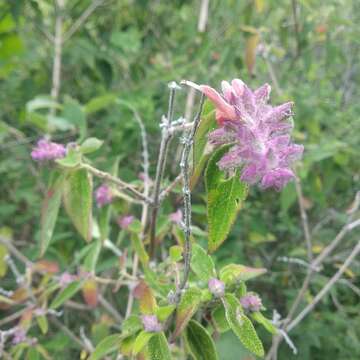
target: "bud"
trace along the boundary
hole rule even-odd
[[[210,292],[216,297],[222,297],[224,294],[225,288],[225,284],[221,281],[215,278],[213,278],[208,281],[208,287]]]
[[[181,224],[183,216],[181,209],[179,209],[175,212],[170,214],[169,217],[170,221],[176,224]]]
[[[97,206],[100,208],[112,202],[113,196],[111,190],[108,185],[104,184],[97,188],[95,195]]]
[[[128,215],[118,218],[117,222],[120,228],[124,230],[125,230],[131,225],[135,218],[131,215]]]
[[[255,312],[260,310],[262,306],[262,302],[260,297],[258,295],[254,294],[248,294],[240,298],[240,302],[244,309]]]
[[[66,149],[64,145],[49,141],[45,139],[40,139],[37,143],[36,147],[32,150],[31,155],[32,159],[40,162],[50,160],[54,160],[62,158],[66,156]]]
[[[144,328],[145,331],[150,332],[158,332],[162,331],[162,327],[157,318],[156,315],[143,315],[141,318]]]

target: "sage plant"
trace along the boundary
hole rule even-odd
[[[30,343],[28,335],[38,325],[44,335],[48,332],[50,322],[65,332],[92,360],[129,358],[157,360],[185,358],[189,353],[196,359],[219,359],[214,341],[218,334],[229,330],[233,331],[245,348],[259,357],[264,356],[263,344],[256,332],[254,323],[272,333],[277,333],[277,327],[265,316],[261,296],[251,291],[253,279],[266,273],[266,269],[253,267],[248,264],[228,264],[220,269],[215,266],[214,253],[226,239],[242,205],[247,198],[249,187],[258,183],[261,188],[280,190],[295,177],[292,166],[301,156],[304,147],[291,143],[293,104],[289,102],[278,106],[268,105],[270,86],[266,84],[253,91],[239,79],[222,83],[222,94],[207,85],[198,85],[185,81],[178,85],[171,82],[168,113],[161,120],[161,142],[154,178],[150,176],[146,132],[138,112],[133,112],[140,126],[143,146],[143,172],[141,178],[128,182],[115,175],[116,171],[107,172],[94,167],[87,155],[102,148],[102,140],[90,138],[75,144],[62,145],[43,139],[39,141],[30,156],[50,169],[51,175],[43,206],[38,259],[31,261],[9,247],[25,266],[27,277],[20,277],[15,266],[11,266],[22,292],[23,313],[12,329],[2,333],[0,350],[9,345],[15,354],[19,347]],[[62,204],[76,230],[84,240],[81,252],[68,268],[63,269],[47,259],[59,210]],[[90,332],[84,325],[80,329],[80,338],[62,324],[63,313],[72,313],[73,307],[105,310],[112,318],[112,334],[107,334],[94,346],[86,335]],[[200,92],[200,105],[194,120],[174,118],[177,92],[186,90],[188,84]],[[206,185],[207,213],[208,227],[196,231],[192,219],[192,196],[202,173]],[[182,151],[178,176],[171,180],[166,172],[171,142],[175,137],[181,140]],[[165,212],[163,204],[180,191],[183,207],[176,205],[171,212]],[[208,242],[206,248],[200,245],[199,238]],[[111,265],[105,271],[102,265],[105,261]],[[94,182],[100,184],[94,191]]]

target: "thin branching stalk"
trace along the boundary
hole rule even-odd
[[[178,86],[175,82],[169,83],[170,93],[169,99],[168,112],[167,117],[162,119],[162,134],[157,164],[156,175],[154,183],[153,195],[152,200],[152,209],[150,223],[150,257],[154,257],[155,252],[156,232],[156,226],[157,218],[160,202],[160,192],[161,184],[164,173],[167,158],[168,148],[172,138],[172,132],[168,130],[170,130],[173,119],[174,111],[174,103],[176,90]]]
[[[111,182],[118,186],[122,189],[125,189],[131,193],[136,197],[143,202],[150,203],[151,203],[151,199],[143,194],[137,190],[131,185],[122,180],[117,177],[115,177],[110,174],[97,169],[88,164],[82,164],[81,167],[82,168],[87,170],[92,174],[97,177],[101,178],[106,181]]]
[[[192,248],[191,243],[191,193],[190,186],[189,163],[190,152],[192,147],[194,137],[199,124],[200,123],[201,115],[205,98],[203,94],[201,97],[199,109],[194,121],[193,127],[188,135],[184,141],[184,146],[181,159],[180,166],[183,179],[183,187],[184,209],[184,221],[183,228],[185,236],[184,249],[183,255],[184,259],[184,270],[183,277],[179,286],[180,291],[185,288],[187,283],[190,271],[190,265]]]

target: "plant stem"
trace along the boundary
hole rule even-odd
[[[151,199],[140,192],[133,187],[133,186],[118,178],[113,176],[110,174],[97,169],[88,164],[81,164],[81,168],[88,170],[91,173],[95,176],[101,178],[105,180],[113,183],[123,189],[127,190],[134,195],[143,202],[147,203],[151,203]]]
[[[184,272],[183,277],[179,286],[179,291],[183,290],[186,286],[188,279],[190,271],[190,265],[192,248],[191,243],[191,193],[190,188],[189,165],[189,159],[190,151],[192,147],[194,137],[199,124],[200,123],[201,115],[205,98],[202,93],[199,109],[197,114],[195,117],[193,126],[190,132],[186,138],[184,142],[184,146],[183,150],[180,164],[183,180],[183,187],[184,209],[184,232],[185,236],[184,251]]]
[[[174,112],[174,102],[177,85],[174,82],[169,84],[170,91],[168,111],[167,117],[163,119],[162,124],[163,126],[162,131],[162,135],[158,159],[157,164],[156,175],[154,185],[152,201],[152,210],[150,224],[150,257],[153,258],[155,254],[156,230],[156,226],[157,218],[160,202],[160,189],[166,163],[168,148],[172,138],[172,133],[170,129],[173,118]]]

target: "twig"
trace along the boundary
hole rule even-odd
[[[182,174],[180,173],[166,188],[161,191],[160,196],[160,202],[171,192],[176,185],[180,182],[182,178]]]
[[[18,250],[14,247],[10,241],[5,238],[1,236],[0,237],[0,243],[6,246],[12,255],[20,261],[27,267],[31,268],[34,264]]]
[[[101,295],[99,295],[98,300],[99,298],[99,302],[104,308],[106,310],[111,314],[118,323],[121,323],[123,320],[123,318],[117,310]]]
[[[312,241],[310,233],[307,215],[306,210],[304,204],[304,200],[301,183],[299,178],[297,176],[295,179],[295,185],[298,201],[301,216],[302,224],[303,229],[306,243],[307,251],[307,257],[309,264],[312,260]]]
[[[169,84],[170,91],[168,111],[167,117],[162,119],[162,135],[160,147],[157,164],[156,175],[154,185],[152,201],[152,210],[150,222],[150,257],[153,257],[155,253],[156,231],[156,225],[159,205],[160,203],[159,199],[160,191],[161,184],[165,168],[168,150],[169,145],[173,135],[169,131],[173,119],[174,109],[174,103],[175,93],[178,86],[175,82]]]
[[[63,324],[55,317],[50,317],[50,321],[57,327],[66,334],[69,338],[73,340],[73,342],[77,344],[80,348],[85,349],[89,352],[93,351],[91,350],[93,349],[89,348],[87,344],[86,344],[79,338],[68,328]]]
[[[180,164],[183,180],[183,187],[184,209],[184,228],[183,228],[185,236],[184,249],[184,272],[183,277],[179,286],[180,291],[184,289],[187,283],[190,271],[191,251],[192,253],[191,240],[191,193],[190,189],[189,168],[189,159],[190,151],[192,147],[194,137],[197,129],[200,122],[203,106],[205,99],[205,97],[202,93],[199,109],[197,114],[194,120],[194,124],[192,129],[184,141],[184,146],[181,160]]]
[[[343,264],[337,272],[314,298],[311,303],[306,306],[300,313],[287,327],[287,331],[291,331],[295,327],[313,310],[318,303],[328,292],[335,283],[340,279],[342,275],[347,269],[350,265],[353,260],[360,252],[360,241],[359,241]]]
[[[91,14],[95,11],[97,7],[101,5],[106,0],[94,0],[88,7],[81,15],[72,25],[69,30],[65,33],[63,42],[68,41],[79,29],[86,21]]]
[[[111,174],[102,171],[95,168],[88,164],[82,164],[81,167],[87,170],[95,176],[101,178],[105,180],[113,183],[123,189],[126,189],[142,201],[147,203],[151,203],[151,199],[149,197],[145,196],[131,185],[120,179],[111,175]]]
[[[208,20],[208,16],[209,0],[202,0],[201,5],[198,23],[198,31],[202,33],[203,32],[205,31],[207,22]]]
[[[55,0],[56,17],[55,24],[54,47],[53,69],[52,74],[52,81],[51,96],[55,102],[57,101],[59,96],[61,81],[61,74],[62,52],[62,46],[63,38],[62,40],[63,22],[63,12],[65,4],[64,5],[64,0]],[[56,111],[56,107],[51,107],[50,111],[50,115],[55,115]]]

